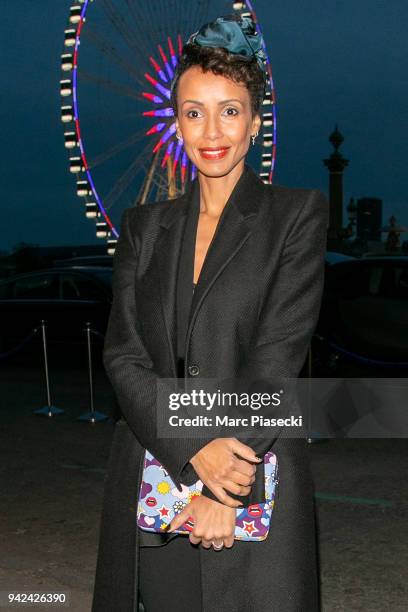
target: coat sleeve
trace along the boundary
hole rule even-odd
[[[297,378],[305,361],[310,342],[318,320],[324,281],[324,266],[329,215],[329,205],[326,197],[319,189],[310,191],[287,235],[279,263],[278,271],[267,294],[260,314],[256,332],[252,340],[246,359],[241,367],[237,377],[238,381],[257,381],[254,391],[266,392],[270,384],[277,378]],[[241,441],[249,446],[261,457],[272,447],[279,435],[270,438],[262,437],[257,438],[239,437]],[[205,485],[202,493],[213,499],[217,499]]]
[[[130,213],[136,210],[128,208],[123,212],[120,235],[115,252],[113,266],[113,300],[104,343],[103,360],[106,372],[115,392],[124,419],[142,446],[150,451],[153,455],[166,469],[176,484],[191,484],[197,480],[196,473],[186,470],[181,473],[189,459],[195,454],[197,443],[202,446],[209,441],[186,440],[182,439],[171,441],[157,435],[156,421],[157,407],[157,383],[160,378],[154,368],[153,362],[142,340],[135,287],[135,278],[139,251],[137,236],[132,236],[130,225]]]

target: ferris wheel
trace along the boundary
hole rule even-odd
[[[174,113],[170,105],[170,85],[184,41],[203,24],[221,15],[235,14],[252,17],[260,36],[262,32],[252,1],[236,2],[229,0],[156,0],[152,3],[135,0],[77,0],[70,6],[67,26],[64,32],[64,47],[61,59],[60,93],[62,98],[61,117],[64,128],[64,142],[69,155],[69,170],[75,176],[77,196],[83,201],[82,213],[95,222],[96,236],[107,241],[108,254],[113,254],[119,234],[119,223],[124,207],[178,197],[196,176],[197,169],[187,156],[182,143],[176,139]],[[261,110],[262,124],[257,143],[248,154],[250,163],[264,182],[271,184],[276,156],[276,101],[270,61],[263,37],[262,43],[266,56],[267,87]]]

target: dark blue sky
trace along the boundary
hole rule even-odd
[[[330,154],[331,147],[327,139],[336,121],[345,138],[341,151],[351,161],[345,172],[345,205],[350,197],[376,196],[384,199],[384,224],[393,211],[401,223],[408,224],[408,174],[406,168],[408,153],[408,118],[407,89],[408,59],[406,30],[408,7],[406,0],[312,0],[308,2],[275,0],[257,0],[255,7],[263,28],[271,59],[277,98],[278,126],[278,149],[274,182],[291,186],[317,187],[328,193],[328,176],[321,160]],[[63,35],[70,3],[63,0],[21,1],[2,3],[2,18],[0,25],[2,48],[1,114],[3,138],[1,169],[1,194],[3,229],[0,250],[7,250],[20,241],[37,243],[42,245],[96,243],[93,223],[83,216],[83,205],[75,194],[75,181],[69,173],[60,114],[59,80]]]

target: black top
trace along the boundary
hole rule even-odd
[[[194,270],[195,248],[197,230],[200,210],[200,194],[199,185],[196,183],[192,188],[191,201],[187,211],[187,215],[180,252],[178,266],[176,305],[177,323],[177,347],[178,369],[178,378],[184,378],[184,365],[185,343],[190,317],[191,307],[194,289]],[[193,283],[193,291],[190,290]]]

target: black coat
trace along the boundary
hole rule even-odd
[[[244,376],[267,379],[274,376],[297,377],[303,365],[319,313],[324,273],[324,258],[329,211],[327,200],[321,191],[264,184],[247,164],[228,201],[203,266],[193,298],[185,352],[185,376],[238,378]],[[137,612],[137,570],[139,537],[135,521],[145,447],[164,465],[175,482],[188,484],[189,460],[204,444],[203,439],[170,440],[156,436],[156,382],[158,378],[177,377],[176,283],[179,257],[187,211],[198,186],[197,178],[192,189],[177,199],[128,209],[123,213],[120,237],[114,257],[113,302],[104,348],[104,363],[118,400],[123,416],[116,425],[108,465],[102,514],[93,606],[93,612]],[[258,612],[265,610],[276,612],[316,612],[319,608],[313,494],[313,488],[304,439],[287,437],[288,433],[283,429],[280,435],[264,443],[263,453],[270,447],[278,457],[280,478],[270,532],[265,541],[253,543],[236,541],[232,549],[220,552],[201,551],[203,598],[203,612]]]

